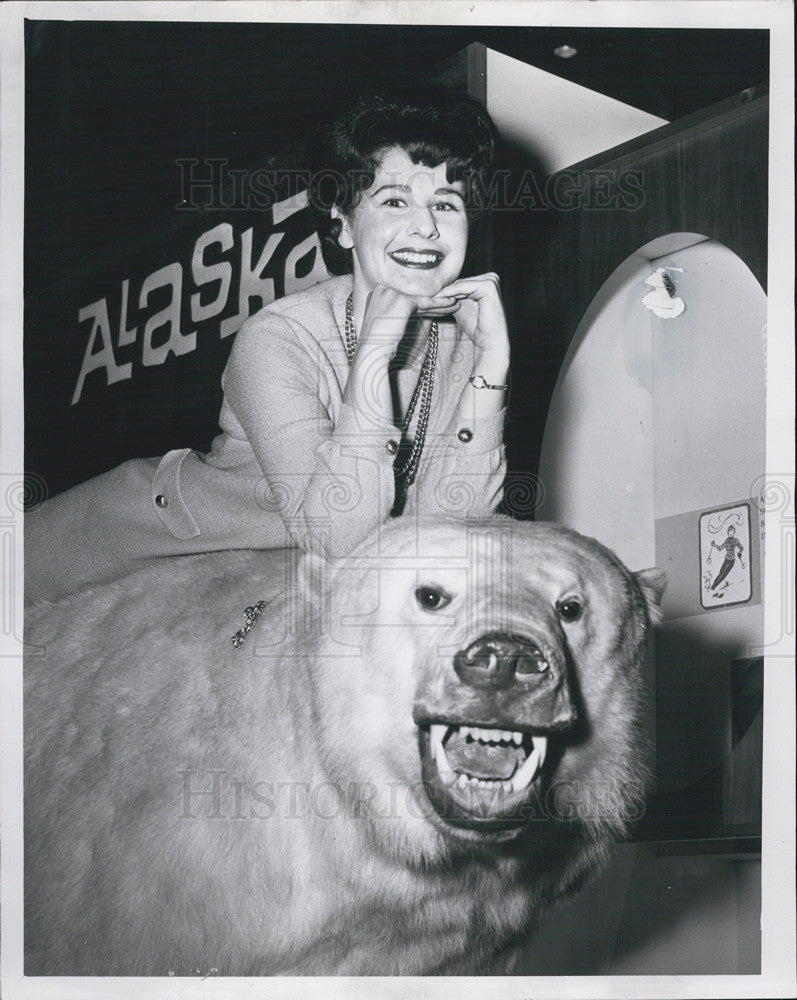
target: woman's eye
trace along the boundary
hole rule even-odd
[[[457,211],[457,206],[451,203],[441,202],[436,203],[434,207],[439,211]]]
[[[399,208],[404,207],[405,203],[403,199],[397,198],[387,198],[382,204],[386,206],[391,208],[395,207]]]
[[[576,598],[569,598],[561,600],[557,604],[557,610],[560,617],[563,621],[570,623],[577,621],[581,616],[583,610],[583,606],[580,600]]]
[[[415,597],[418,604],[424,611],[438,611],[445,607],[451,602],[452,598],[449,594],[435,587],[419,587],[415,592]]]

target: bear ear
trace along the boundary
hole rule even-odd
[[[656,625],[660,623],[663,617],[661,602],[667,583],[666,573],[662,570],[657,568],[649,568],[633,574],[643,596],[647,607],[649,617],[652,624]]]

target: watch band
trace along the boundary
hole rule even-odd
[[[505,391],[509,389],[509,385],[496,385],[487,383],[483,375],[477,375],[468,376],[468,381],[474,388],[481,389],[503,390]]]

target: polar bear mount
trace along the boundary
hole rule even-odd
[[[646,634],[658,617],[663,578],[655,569],[632,573],[603,545],[564,528],[497,517],[478,521],[392,522],[347,558],[332,562],[294,552],[223,552],[156,560],[120,579],[27,611],[25,672],[26,968],[27,975],[418,975],[504,973],[549,907],[598,870],[612,844],[641,813],[646,785],[643,656]]]

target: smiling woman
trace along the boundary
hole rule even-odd
[[[460,273],[464,261],[468,229],[463,181],[448,181],[445,163],[433,167],[414,162],[403,148],[394,145],[383,152],[375,172],[374,181],[347,216],[335,205],[331,217],[341,220],[340,245],[352,250],[353,265],[359,292],[373,290],[379,283],[405,290],[414,289],[421,296],[434,296]]]
[[[470,220],[492,164],[496,134],[489,116],[478,103],[459,99],[431,105],[399,104],[374,96],[362,99],[326,127],[311,146],[310,200],[331,279],[268,305],[244,323],[236,338],[222,381],[224,395],[217,436],[208,455],[182,448],[157,459],[136,459],[50,500],[26,524],[26,579],[28,599],[51,598],[91,582],[112,579],[147,557],[228,549],[268,549],[295,546],[327,556],[343,555],[392,517],[406,515],[484,516],[500,503],[505,466],[502,440],[510,347],[496,274],[462,277]]]

